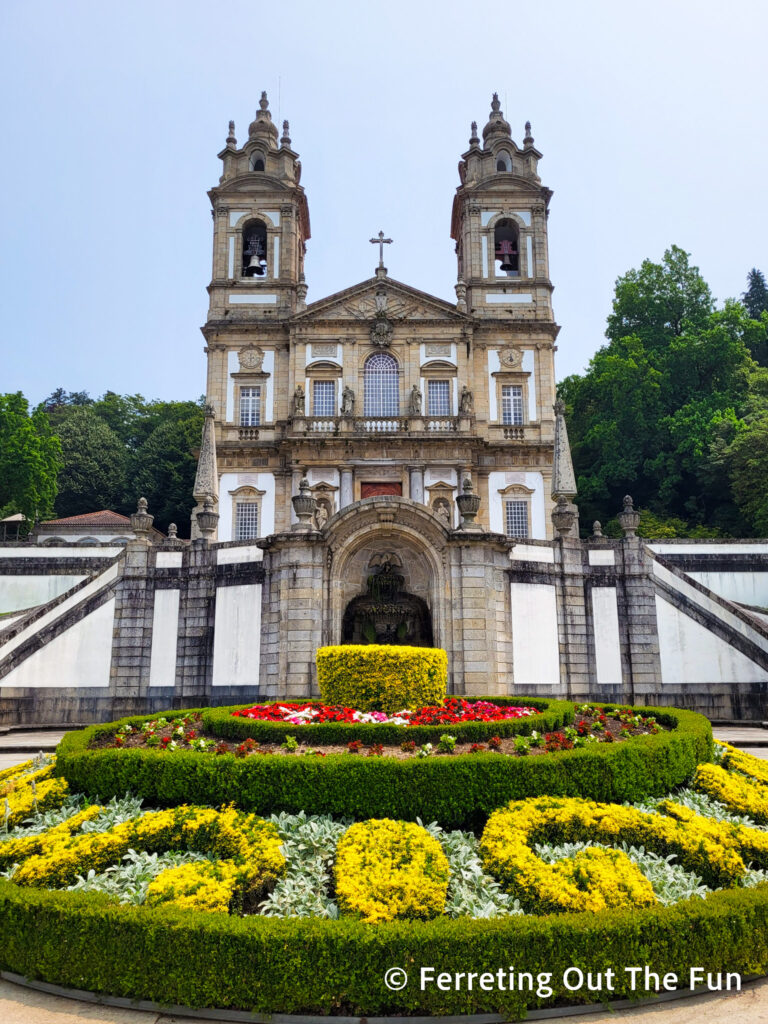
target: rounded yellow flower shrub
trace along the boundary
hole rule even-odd
[[[749,780],[713,764],[702,764],[697,767],[693,782],[693,788],[724,804],[728,809],[743,815],[747,815],[760,825],[768,824],[768,787]]]
[[[398,919],[430,919],[444,912],[450,872],[448,862],[439,842],[423,828],[413,823],[383,819],[363,822],[351,826],[344,834],[337,845],[334,875],[339,906],[342,911],[360,916],[369,924]]]
[[[574,867],[578,858],[548,866],[532,850],[534,843],[593,842],[610,845],[625,842],[664,856],[674,853],[683,867],[700,875],[710,887],[732,887],[745,875],[749,861],[758,866],[768,863],[768,844],[757,830],[706,819],[669,800],[660,805],[661,814],[648,814],[629,807],[583,800],[546,797],[514,802],[492,814],[481,838],[480,851],[484,868],[525,906],[537,912],[591,910],[620,906],[638,906],[655,900],[646,879],[622,852],[612,859],[588,850],[579,870]],[[583,868],[587,861],[593,862],[588,871]]]
[[[53,765],[48,765],[36,771],[30,771],[32,761],[5,770],[0,777],[0,823],[10,828],[14,828],[37,811],[43,812],[59,808],[67,797],[69,790],[66,780],[52,778]],[[3,810],[7,800],[9,813]]]
[[[447,654],[443,649],[370,644],[333,646],[318,648],[316,655],[317,676],[321,696],[324,703],[348,706],[363,711],[381,711],[391,715],[403,709],[416,709],[442,703],[447,692]]]

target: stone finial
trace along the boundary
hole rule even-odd
[[[214,502],[218,500],[218,476],[215,431],[215,410],[212,404],[207,404],[205,408],[205,416],[196,476],[193,489],[193,495],[198,505],[202,504],[209,497]]]
[[[534,139],[531,134],[531,122],[526,120],[525,127],[525,136],[523,142],[525,148],[529,148],[533,146],[534,142]]]
[[[470,149],[479,146],[478,126],[476,121],[471,121],[471,133],[469,141]]]
[[[273,149],[277,148],[278,127],[273,124],[266,92],[262,91],[255,119],[249,126],[249,140],[256,140],[261,138],[267,146]]]
[[[137,511],[131,515],[131,526],[137,538],[140,539],[148,540],[152,527],[154,516],[148,513],[148,504],[146,498],[142,497],[138,499],[137,507]]]
[[[471,479],[468,475],[464,481],[461,495],[460,493],[455,500],[461,517],[461,521],[458,530],[482,530],[481,526],[475,521],[481,501],[480,496],[474,493]]]
[[[196,516],[198,529],[204,541],[210,542],[215,539],[219,515],[214,509],[214,505],[210,498],[206,498],[202,510],[198,510]]]
[[[170,523],[168,527],[168,534],[167,532],[168,539],[173,541],[177,539],[178,529],[176,523]]]
[[[455,286],[455,288],[457,299],[457,309],[461,312],[466,312],[467,308],[466,296],[467,294],[467,287],[465,283],[462,279],[459,279]]]
[[[283,133],[281,139],[280,138],[281,147],[290,148],[291,143],[291,139],[289,135],[289,120],[284,120],[282,125]]]
[[[511,130],[510,126],[503,116],[500,105],[498,94],[494,91],[491,106],[491,110],[488,122],[483,130],[483,138],[485,145],[485,149],[490,148],[489,142],[496,140],[511,139]]]
[[[235,135],[235,124],[234,120],[229,120],[229,130],[226,142],[227,149],[237,149],[237,141]]]
[[[300,531],[305,532],[313,529],[313,519],[317,510],[317,501],[312,495],[308,479],[304,475],[299,484],[299,494],[292,497],[292,502],[298,522],[293,524],[291,528],[294,532]]]
[[[623,500],[623,507],[622,511],[618,516],[619,523],[625,538],[634,538],[640,521],[640,513],[635,510],[633,504],[633,499],[630,495],[626,495]]]
[[[602,530],[601,522],[596,519],[593,523],[593,532],[592,534],[593,538],[601,538],[604,536]]]

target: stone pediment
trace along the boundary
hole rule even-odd
[[[373,278],[310,304],[305,310],[293,317],[294,322],[304,323],[333,320],[365,321],[380,317],[394,323],[405,321],[451,320],[463,323],[468,319],[449,302],[388,278],[380,279]]]

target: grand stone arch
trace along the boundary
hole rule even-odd
[[[326,570],[326,611],[323,629],[325,643],[336,644],[342,642],[344,614],[351,602],[365,594],[369,578],[386,557],[392,558],[396,573],[404,579],[403,589],[426,606],[431,617],[432,643],[449,651],[452,647],[451,604],[451,584],[446,551],[448,531],[431,511],[407,499],[393,496],[376,496],[349,505],[330,520],[324,532],[329,551]]]

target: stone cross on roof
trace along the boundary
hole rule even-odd
[[[384,237],[383,231],[380,231],[377,237],[369,239],[370,244],[378,244],[380,252],[379,255],[379,267],[383,268],[384,265],[383,260],[383,248],[384,244],[392,244],[393,239]]]

